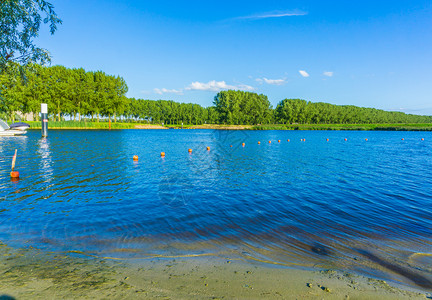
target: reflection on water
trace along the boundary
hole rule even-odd
[[[171,255],[212,254],[277,265],[308,268],[338,268],[430,289],[432,274],[431,260],[432,210],[429,187],[432,183],[431,167],[432,163],[431,137],[421,141],[425,134],[420,132],[345,132],[168,130],[92,131],[52,131],[47,139],[39,139],[39,133],[31,132],[23,139],[0,139],[0,166],[4,177],[10,169],[10,155],[18,148],[17,168],[20,172],[21,181],[13,183],[9,180],[0,180],[0,240],[12,246],[33,246],[52,251],[81,251],[95,255],[128,258],[142,258],[151,255]],[[131,160],[133,155],[139,155],[139,162]],[[165,158],[160,158],[160,152],[166,152]]]
[[[38,153],[40,157],[39,170],[39,172],[42,176],[46,183],[50,183],[53,178],[53,174],[54,170],[52,166],[53,163],[49,147],[49,139],[45,137],[42,137],[38,142]]]

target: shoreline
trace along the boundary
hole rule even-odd
[[[272,299],[276,298],[291,299],[299,298],[304,299],[425,299],[432,297],[430,293],[403,286],[395,286],[384,281],[332,269],[305,270],[270,266],[251,262],[223,257],[187,258],[186,257],[141,259],[133,261],[83,257],[77,254],[47,253],[33,248],[23,249],[13,249],[0,243],[0,258],[2,278],[0,285],[1,294],[19,299],[34,298],[92,298],[96,299],[109,298],[141,299],[147,298],[182,299]]]
[[[304,124],[282,125],[229,125],[207,124],[201,125],[187,125],[183,126],[184,130],[189,129],[234,130],[308,130],[315,131],[319,130],[338,131],[427,131],[425,132],[432,131],[432,124]],[[144,124],[122,123],[112,123],[112,130],[129,129],[142,129],[147,130],[151,129],[155,130],[178,129],[182,129],[180,125],[160,125]],[[52,126],[48,125],[49,129],[58,130],[110,130],[108,127],[108,123],[96,124],[98,125],[84,126]],[[37,122],[32,122],[31,126],[28,130],[41,130],[40,126],[33,124]]]

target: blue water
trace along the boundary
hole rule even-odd
[[[64,251],[77,250],[101,256],[133,257],[138,258],[148,255],[182,255],[206,253],[278,265],[307,268],[320,267],[333,267],[432,289],[432,134],[427,132],[305,131],[150,130],[90,131],[62,131],[50,130],[48,139],[41,139],[39,131],[31,131],[24,137],[0,138],[0,241],[11,246],[22,247],[32,246],[47,251]],[[16,170],[20,171],[20,181],[11,181],[9,175],[12,156],[16,148],[18,152]],[[138,163],[132,160],[133,155],[139,155]],[[163,158],[159,155],[162,151],[167,155]]]

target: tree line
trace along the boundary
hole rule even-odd
[[[266,95],[249,92],[229,90],[219,92],[214,98],[213,106],[207,107],[190,103],[180,103],[170,100],[151,100],[126,98],[128,88],[124,79],[119,76],[108,75],[101,71],[89,72],[82,68],[70,69],[63,66],[44,67],[38,64],[30,64],[25,67],[11,61],[0,73],[0,112],[13,122],[17,113],[21,114],[32,113],[38,119],[41,103],[47,103],[51,119],[59,121],[64,119],[97,121],[110,119],[114,121],[121,120],[125,122],[145,122],[157,124],[221,124],[244,125],[271,124],[353,124],[388,123],[432,123],[432,117],[406,114],[401,112],[392,112],[371,108],[365,108],[348,105],[334,105],[320,102],[316,103],[299,99],[285,99],[279,102],[274,110]]]
[[[24,68],[16,63],[9,63],[5,69],[0,73],[0,111],[8,114],[13,121],[17,112],[23,114],[32,113],[37,119],[41,103],[47,103],[51,118],[60,121],[66,116],[79,121],[83,116],[98,120],[102,117],[109,117],[124,113],[127,101],[126,94],[128,87],[123,77],[108,75],[101,71],[88,72],[81,68],[75,69],[69,69],[63,66],[44,67],[38,64],[30,64]]]
[[[360,124],[411,123],[432,123],[432,116],[427,116],[408,114],[401,112],[391,112],[373,108],[367,108],[350,105],[334,105],[327,103],[319,102],[315,103],[299,99],[285,99],[279,102],[274,112],[274,119],[275,123],[284,124],[291,124],[295,123],[302,124]]]

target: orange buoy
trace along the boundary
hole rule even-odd
[[[258,141],[258,144],[260,144],[260,141]]]
[[[287,142],[290,142],[290,139],[287,139]]]
[[[209,152],[210,148],[209,145],[208,147],[207,145],[206,150],[208,150]]]
[[[245,145],[245,143],[242,143],[243,148]]]
[[[271,143],[271,141],[268,142]]]
[[[165,152],[161,152],[160,156],[161,154],[161,157],[165,157]]]
[[[346,141],[347,141],[347,138],[343,139]]]
[[[404,140],[404,138],[400,139],[403,140]]]
[[[232,147],[232,145],[229,146]]]
[[[134,161],[138,161],[138,156],[136,155],[134,155],[133,158]]]
[[[191,153],[192,153],[192,149],[188,149],[188,152]]]
[[[328,137],[326,140],[327,141],[329,141]]]
[[[422,141],[424,141],[424,138],[421,138]]]
[[[12,159],[11,171],[10,175],[12,179],[18,179],[19,177],[19,173],[18,171],[14,171],[16,161],[17,153],[17,149],[15,149],[15,153]]]
[[[365,140],[366,141],[368,141],[367,137]]]

